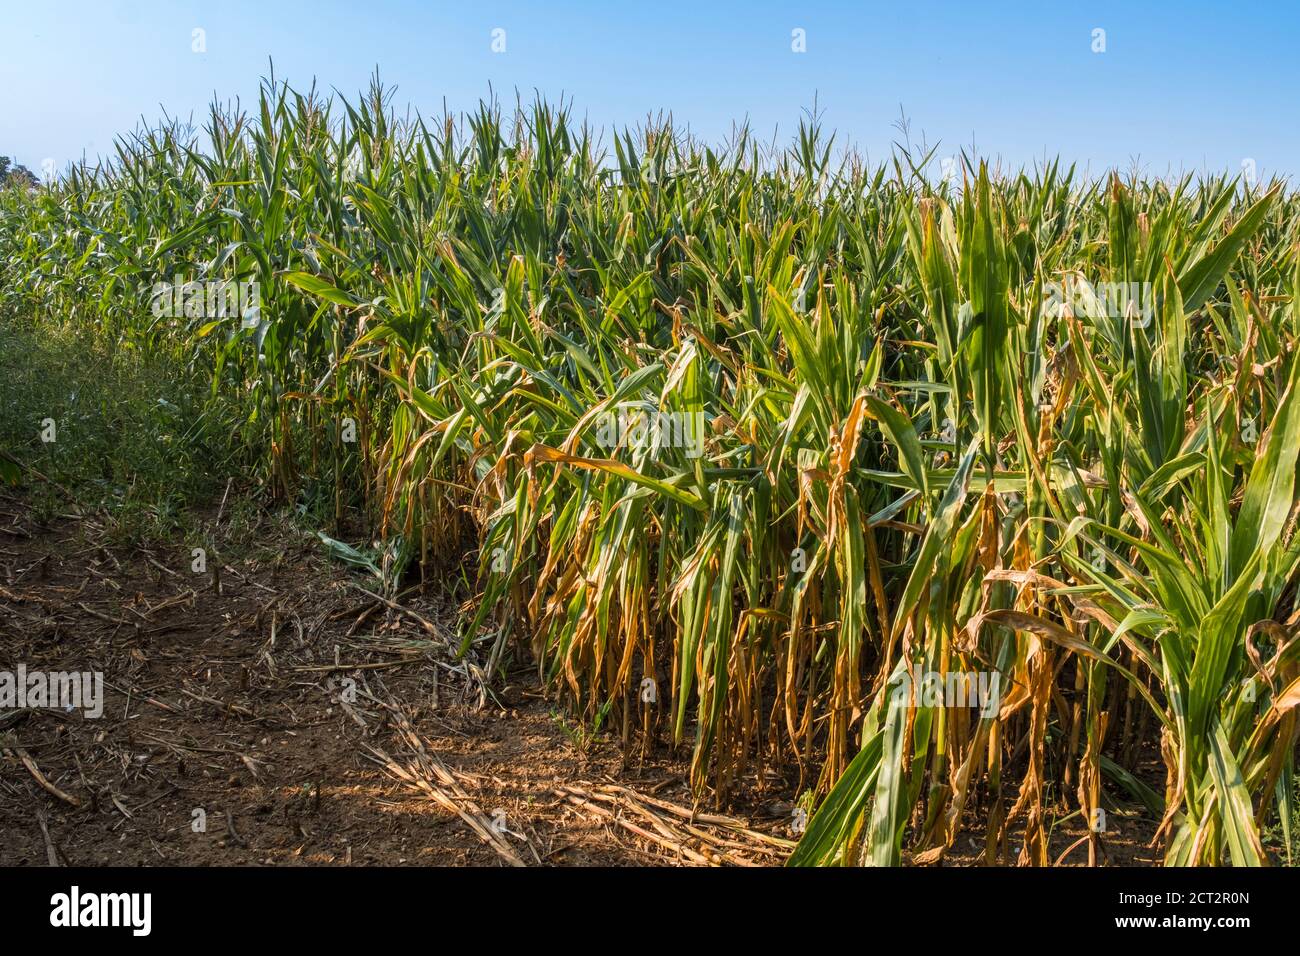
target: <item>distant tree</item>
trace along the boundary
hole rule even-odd
[[[8,156],[0,156],[0,186],[13,185],[24,185],[30,188],[39,185],[37,177],[23,165],[14,165]]]

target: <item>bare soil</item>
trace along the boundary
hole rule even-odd
[[[692,821],[682,762],[668,754],[629,765],[609,736],[586,733],[546,701],[531,669],[510,675],[505,687],[484,684],[482,647],[457,658],[449,608],[428,588],[394,608],[362,592],[376,585],[325,559],[316,540],[283,530],[271,548],[238,560],[212,559],[219,571],[195,574],[187,546],[149,550],[106,547],[96,519],[67,516],[50,528],[34,527],[16,498],[0,497],[0,670],[99,671],[104,675],[103,714],[96,719],[58,709],[0,711],[0,865],[603,865],[779,863],[787,851],[789,809],[778,804],[763,821],[724,816]]]

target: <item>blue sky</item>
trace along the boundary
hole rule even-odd
[[[1205,2],[941,2],[934,0],[826,3],[729,2],[447,3],[410,0],[63,0],[7,3],[0,21],[0,151],[39,172],[47,158],[60,170],[70,160],[110,153],[114,136],[163,113],[201,118],[212,95],[251,102],[272,57],[277,75],[304,89],[312,82],[354,96],[377,65],[384,83],[397,86],[396,103],[429,114],[470,107],[490,91],[572,97],[576,111],[598,125],[635,123],[663,109],[709,141],[725,139],[733,120],[748,118],[756,131],[785,143],[815,98],[826,124],[875,160],[887,159],[901,110],[910,118],[912,139],[941,143],[940,156],[970,147],[1010,165],[1029,164],[1049,153],[1098,170],[1137,164],[1149,173],[1238,169],[1253,158],[1259,176],[1300,174],[1300,5]],[[805,30],[806,53],[791,51],[794,29]],[[495,28],[505,29],[505,53],[490,49]],[[202,28],[207,52],[192,52],[194,28]],[[1093,53],[1093,30],[1105,30],[1105,53]]]

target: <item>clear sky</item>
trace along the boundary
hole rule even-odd
[[[598,125],[633,124],[663,109],[707,140],[722,141],[735,120],[749,119],[755,131],[784,143],[815,98],[826,124],[877,161],[887,158],[901,111],[911,120],[911,137],[941,143],[940,156],[974,144],[980,154],[1021,166],[1050,153],[1092,169],[1138,165],[1150,174],[1206,170],[1239,172],[1245,159],[1254,160],[1258,176],[1300,174],[1300,4],[1197,0],[992,2],[931,0],[843,2],[587,2],[451,3],[411,0],[0,0],[0,151],[38,172],[48,159],[60,170],[71,160],[110,153],[114,136],[163,113],[202,119],[211,96],[251,102],[272,57],[278,77],[355,96],[377,65],[384,83],[397,86],[395,104],[432,114],[471,107],[490,91],[571,97],[576,111]],[[505,52],[494,52],[492,30],[504,30]],[[793,52],[795,29],[802,30],[807,52]],[[1097,29],[1104,30],[1104,52],[1095,52]],[[206,51],[194,52],[196,28]]]

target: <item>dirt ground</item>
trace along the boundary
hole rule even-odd
[[[512,674],[505,686],[484,686],[481,647],[456,660],[449,608],[427,594],[401,599],[400,611],[361,590],[375,585],[324,558],[316,540],[286,532],[265,551],[195,574],[188,549],[132,550],[101,546],[97,520],[68,515],[48,530],[32,527],[18,498],[0,496],[0,670],[102,671],[104,683],[103,715],[96,719],[57,708],[0,712],[0,865],[397,865],[603,865],[780,863],[788,849],[789,807],[775,803],[766,820],[705,813],[692,821],[683,764],[667,755],[627,765],[615,741],[583,731],[544,699],[533,670]]]
[[[485,684],[483,646],[460,658],[454,653],[454,609],[428,587],[386,603],[367,579],[327,559],[318,541],[281,525],[258,529],[259,546],[195,572],[187,545],[149,550],[109,545],[99,518],[67,514],[48,527],[35,526],[18,497],[0,493],[0,670],[99,671],[104,677],[103,713],[98,719],[56,708],[0,711],[0,865],[779,865],[790,851],[793,780],[752,780],[727,814],[691,804],[683,758],[666,749],[628,760],[612,735],[590,735],[544,698],[534,670],[523,667],[502,685]],[[1108,863],[1148,865],[1154,857],[1135,827],[1108,840]],[[950,850],[946,865],[978,864],[982,842],[976,827]],[[1058,854],[1084,832],[1077,825],[1059,827],[1051,843]]]

